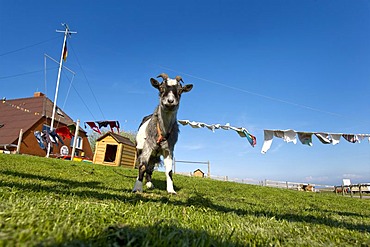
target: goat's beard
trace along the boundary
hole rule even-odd
[[[162,104],[162,110],[168,113],[172,112],[176,112],[178,110],[179,106],[180,105],[170,105]]]

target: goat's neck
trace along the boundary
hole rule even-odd
[[[172,112],[164,111],[159,105],[158,109],[157,114],[158,112],[158,119],[160,126],[161,130],[166,134],[170,132],[174,123],[177,121],[177,111],[170,111]]]

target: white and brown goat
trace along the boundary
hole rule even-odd
[[[160,77],[164,80],[160,83],[154,78],[150,79],[151,85],[159,91],[159,104],[155,109],[154,113],[144,118],[141,124],[136,138],[137,146],[138,162],[139,174],[132,192],[142,192],[144,175],[146,179],[146,185],[149,189],[154,188],[151,178],[155,164],[160,164],[160,157],[163,156],[168,193],[176,194],[174,189],[172,177],[173,155],[175,145],[178,139],[179,130],[177,120],[177,114],[182,93],[189,92],[193,88],[192,84],[181,86],[182,79],[179,75],[174,79],[169,78],[167,74],[162,73],[156,78]]]

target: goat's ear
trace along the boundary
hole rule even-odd
[[[160,84],[156,79],[152,78],[151,77],[150,81],[153,87],[159,90],[160,88]]]
[[[193,86],[193,84],[186,84],[188,85],[184,85],[181,90],[181,91],[185,93],[186,92],[188,92],[192,90]]]

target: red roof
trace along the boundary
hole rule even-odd
[[[49,99],[42,93],[35,93],[34,96],[35,97],[6,100],[0,100],[0,145],[6,144],[10,144],[15,143],[18,138],[20,129],[23,129],[23,133],[28,130],[42,118],[48,119],[46,118],[52,118],[53,102]],[[55,123],[59,122],[67,125],[73,123],[73,121],[68,115],[58,108],[58,113],[60,114],[55,113]]]

